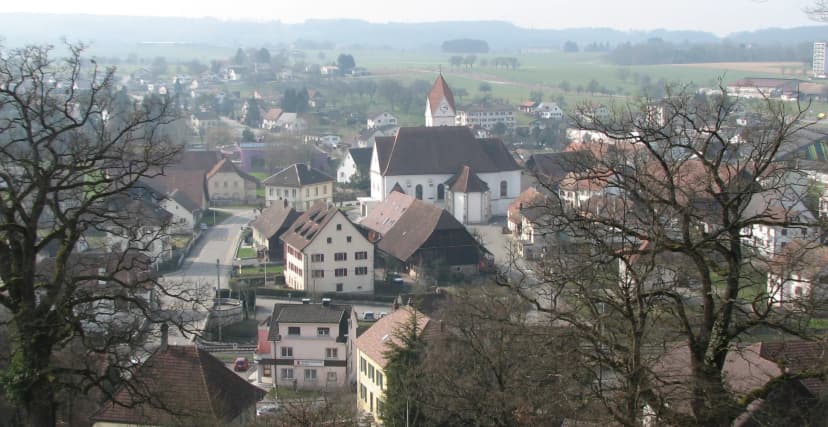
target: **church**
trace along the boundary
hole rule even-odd
[[[521,193],[521,169],[501,140],[492,138],[477,139],[469,128],[454,125],[455,108],[453,95],[441,74],[426,98],[425,127],[401,127],[394,136],[376,138],[370,165],[371,199],[377,201],[385,200],[391,191],[399,191],[444,208],[463,224],[487,223],[492,216],[505,216],[509,205]]]

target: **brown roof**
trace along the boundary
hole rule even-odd
[[[175,164],[172,168],[178,170],[198,170],[205,173],[209,170],[222,158],[218,151],[183,151]]]
[[[427,96],[432,115],[436,112],[441,101],[445,98],[449,105],[454,110],[456,110],[453,94],[442,75],[441,73],[435,81]]]
[[[597,161],[592,152],[587,150],[574,150],[554,153],[543,153],[533,154],[526,163],[527,168],[534,174],[543,180],[545,184],[558,184],[569,172],[583,172],[596,165]]]
[[[316,203],[300,216],[296,220],[284,234],[281,239],[285,243],[301,251],[314,240],[319,233],[337,213],[341,215],[335,206],[327,207],[325,203],[320,201]]]
[[[475,192],[480,193],[489,191],[488,185],[473,172],[469,166],[463,165],[446,183],[449,187],[451,191],[457,192],[468,193]]]
[[[279,201],[273,203],[268,207],[262,210],[258,217],[251,222],[251,227],[255,229],[268,238],[274,237],[278,230],[291,224],[299,217],[299,213],[284,203]]]
[[[349,318],[352,309],[350,305],[330,304],[328,305],[318,304],[275,304],[270,318],[269,331],[266,339],[273,341],[279,341],[279,322],[292,324],[299,323],[330,324],[340,325],[343,320]]]
[[[243,180],[254,182],[258,187],[259,183],[259,180],[251,175],[248,174],[239,169],[238,167],[229,160],[225,158],[223,158],[218,162],[207,172],[206,176],[208,179],[218,173],[235,173],[239,175]]]
[[[381,367],[385,368],[387,361],[385,353],[391,349],[390,343],[401,344],[397,335],[411,319],[412,314],[417,316],[417,327],[425,336],[433,334],[435,327],[434,322],[431,318],[411,307],[406,306],[400,308],[381,318],[360,336],[356,339],[356,346],[363,353],[369,357]]]
[[[276,108],[272,108],[266,112],[263,118],[265,120],[276,121],[281,115],[283,111],[282,109]]]
[[[298,163],[287,167],[264,180],[265,185],[288,187],[297,187],[331,181],[333,181],[333,178],[303,163]]]
[[[149,185],[161,192],[165,193],[191,212],[200,209],[206,205],[205,182],[205,175],[206,171],[195,169],[167,169],[164,174],[148,179]]]
[[[509,219],[515,223],[519,223],[521,221],[520,217],[527,209],[542,209],[546,204],[545,197],[533,187],[529,187],[518,195],[508,208],[509,215]]]
[[[131,424],[171,425],[176,424],[183,418],[221,421],[226,423],[231,421],[264,397],[265,391],[252,385],[230,370],[220,361],[205,351],[192,346],[178,346],[170,345],[164,350],[158,350],[141,365],[130,382],[115,393],[114,401],[108,401],[91,419],[95,421]]]
[[[418,200],[411,196],[397,192],[391,192],[385,200],[376,205],[364,219],[360,222],[360,226],[379,233],[383,237],[376,243],[377,248],[393,256],[402,261],[408,260],[434,233],[452,230],[466,230],[464,226],[448,212],[432,204]],[[478,247],[471,247],[476,253]],[[458,252],[464,248],[457,247]]]
[[[394,137],[376,137],[375,148],[378,158],[379,166],[382,176],[397,175],[453,174],[463,165],[469,166],[477,173],[485,173],[520,170],[521,169],[500,139],[476,139],[471,130],[465,127],[443,126],[439,127],[401,127]]]

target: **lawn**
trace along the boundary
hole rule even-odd
[[[243,266],[242,271],[240,277],[251,276],[257,276],[265,274],[265,268],[261,266]],[[282,265],[268,264],[266,268],[268,274],[283,274],[284,268]]]
[[[239,258],[244,259],[256,258],[257,254],[254,248],[250,247],[239,247],[236,255],[238,259]]]

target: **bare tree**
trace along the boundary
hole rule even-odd
[[[51,57],[51,47],[33,46],[0,52],[0,238],[0,310],[10,314],[1,326],[8,329],[9,358],[0,378],[0,385],[7,399],[20,408],[26,425],[54,426],[60,399],[99,390],[108,393],[121,376],[120,370],[136,367],[130,344],[139,336],[133,325],[116,331],[89,310],[97,306],[127,307],[148,322],[159,321],[149,302],[137,295],[150,287],[161,293],[173,293],[151,274],[134,277],[137,271],[146,272],[146,255],[132,256],[135,251],[146,253],[162,236],[164,226],[155,227],[142,217],[143,209],[131,209],[132,203],[141,203],[143,196],[138,184],[141,179],[157,175],[172,161],[180,149],[164,134],[164,125],[174,120],[165,99],[150,98],[141,103],[114,104],[115,69],[103,69],[82,57],[83,46],[68,45],[68,58],[57,60]],[[91,260],[79,251],[89,244],[86,237],[98,233],[115,237],[123,249],[113,248],[98,261],[85,266],[80,260]],[[38,261],[50,257],[50,268],[41,268]]]
[[[797,170],[779,158],[798,132],[810,124],[800,121],[803,111],[800,105],[764,100],[761,124],[740,130],[734,126],[736,114],[744,106],[724,93],[701,100],[685,87],[668,87],[664,99],[647,99],[606,112],[591,105],[581,106],[573,119],[578,127],[598,136],[584,146],[586,155],[567,159],[565,179],[537,174],[538,184],[547,196],[531,207],[535,235],[545,235],[545,257],[528,265],[518,262],[506,285],[577,337],[571,345],[593,372],[592,390],[619,423],[630,426],[639,425],[646,405],[656,417],[673,425],[729,425],[756,396],[739,399],[728,388],[723,373],[726,356],[735,344],[758,327],[808,339],[808,321],[822,302],[816,295],[798,309],[776,303],[767,291],[766,263],[779,260],[777,247],[766,248],[766,241],[753,233],[768,227],[798,235],[804,247],[815,247],[817,231],[800,204],[806,193]],[[682,375],[669,381],[662,377],[666,366]],[[676,345],[687,349],[686,358],[674,357]]]
[[[808,16],[809,18],[819,22],[828,22],[828,1],[824,0],[814,0],[813,6],[804,7],[804,11]]]

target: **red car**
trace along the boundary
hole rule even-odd
[[[248,370],[249,368],[249,363],[247,358],[245,357],[239,357],[235,359],[234,364],[234,370],[236,371],[243,372]]]

